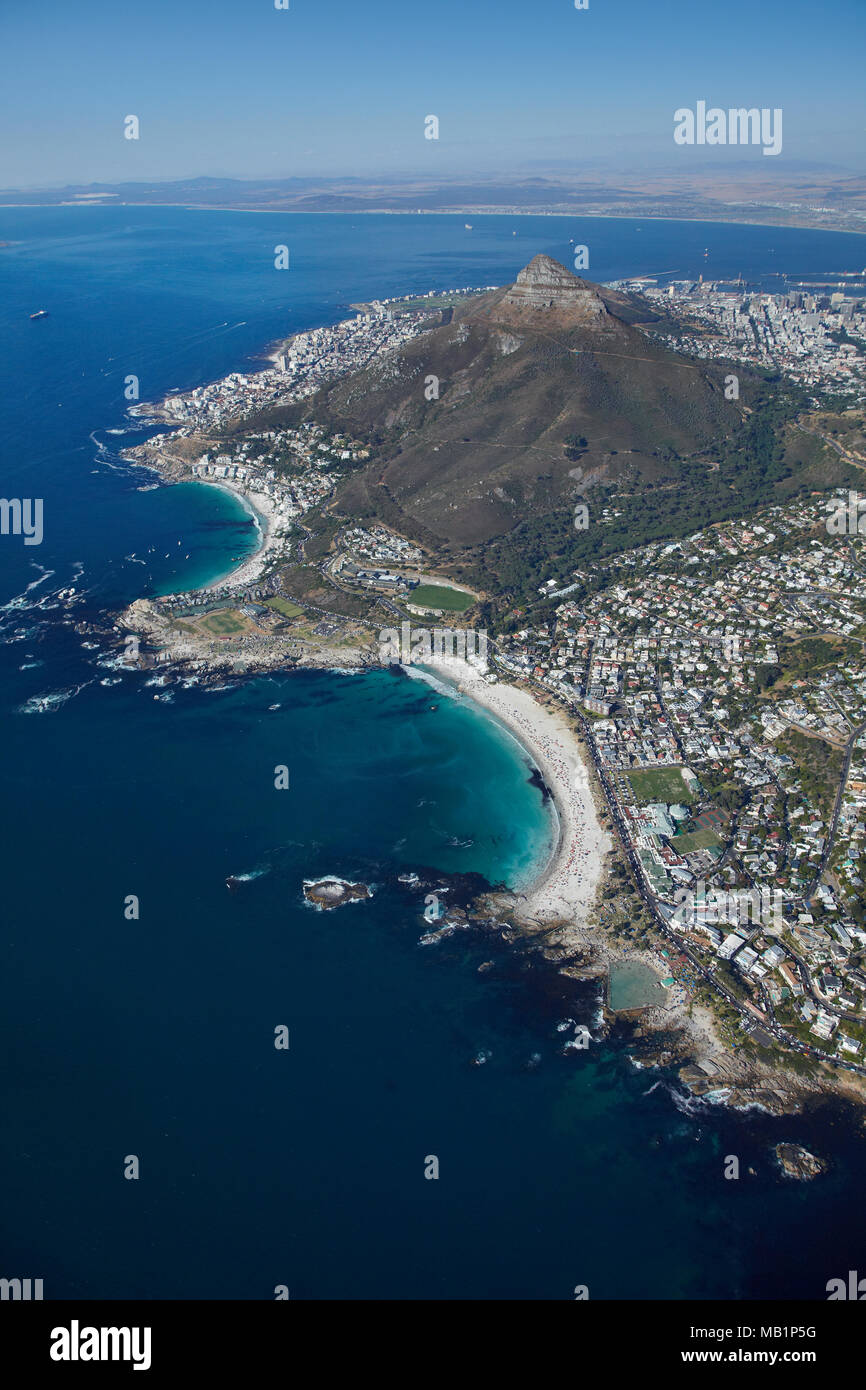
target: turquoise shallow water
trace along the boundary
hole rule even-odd
[[[46,1297],[269,1297],[280,1282],[297,1298],[569,1298],[579,1282],[595,1297],[821,1296],[827,1279],[864,1265],[863,1132],[839,1109],[791,1120],[733,1116],[683,1102],[674,1081],[633,1069],[620,1036],[602,1035],[599,986],[566,981],[524,948],[477,928],[425,947],[424,893],[397,880],[403,872],[518,879],[545,850],[550,824],[518,749],[483,716],[388,673],[279,675],[212,692],[150,686],[138,675],[114,679],[44,596],[72,580],[87,589],[92,610],[219,575],[251,529],[231,497],[198,487],[139,490],[148,476],[117,461],[124,374],[139,371],[144,396],[193,385],[244,364],[280,333],[340,316],[346,301],[438,286],[506,281],[535,250],[565,256],[568,235],[599,242],[609,275],[702,263],[705,244],[734,272],[760,268],[768,232],[754,229],[568,223],[520,218],[516,251],[510,219],[478,219],[468,242],[459,218],[292,219],[292,279],[273,274],[271,218],[129,208],[2,212],[0,228],[0,337],[9,387],[0,436],[4,494],[45,497],[46,541],[32,551],[5,537],[0,552],[0,671],[7,827],[1,843],[5,915],[0,937],[0,1013],[4,1025],[2,1275],[44,1278]],[[860,267],[859,239],[771,231],[793,270]],[[801,1141],[832,1158],[831,1172],[811,1189],[782,1182],[769,1154],[779,1139]],[[375,883],[370,901],[323,914],[303,902],[301,881],[326,872]],[[21,714],[31,696],[63,692],[53,713]],[[575,1021],[593,1031],[589,1050],[562,1052]],[[756,1170],[748,1182],[723,1181],[727,1153]],[[123,1180],[124,1156],[139,1155],[141,1180]],[[290,767],[290,790],[273,789],[274,766]],[[440,1157],[440,1180],[423,1179],[426,1155]],[[290,1028],[288,1053],[272,1046],[277,1026]],[[123,916],[128,895],[140,899],[138,920]],[[26,315],[47,306],[52,318],[32,325]],[[233,894],[225,878],[248,875]]]
[[[630,1010],[648,1006],[663,1007],[667,1005],[668,993],[660,988],[660,978],[657,973],[640,961],[628,961],[611,966],[608,1005],[614,1011]]]
[[[143,584],[152,594],[160,595],[198,588],[227,576],[238,567],[234,560],[243,561],[258,551],[262,536],[248,508],[228,491],[204,484],[182,483],[168,486],[162,485],[151,491],[148,484],[153,475],[148,472],[143,474],[149,481],[139,485],[149,489],[129,501],[135,512],[136,529],[144,523],[151,543],[135,554],[141,569]]]

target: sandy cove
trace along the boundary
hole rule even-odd
[[[287,555],[288,547],[283,530],[287,519],[281,515],[274,498],[268,493],[249,490],[230,479],[219,479],[192,472],[189,462],[163,451],[155,452],[144,458],[130,451],[122,455],[130,462],[139,467],[144,467],[157,474],[165,484],[188,482],[219,488],[234,495],[255,519],[260,541],[256,551],[237,567],[228,571],[222,577],[196,589],[196,593],[203,594],[235,590],[242,591],[258,584],[271,563]]]
[[[445,658],[424,662],[491,713],[516,736],[538,767],[554,799],[560,822],[560,837],[549,864],[523,898],[507,899],[507,917],[529,928],[561,927],[554,947],[577,952],[583,963],[563,966],[563,973],[579,979],[594,977],[605,980],[614,962],[641,959],[663,979],[670,972],[670,960],[661,956],[661,946],[622,945],[589,919],[605,877],[605,855],[614,847],[611,837],[601,826],[589,771],[578,741],[559,708],[542,705],[529,690],[503,682],[489,684],[475,668],[462,660]],[[706,1088],[728,1096],[729,1103],[740,1106],[757,1105],[775,1113],[800,1109],[804,1094],[820,1094],[819,1089],[787,1073],[744,1061],[721,1037],[711,1012],[693,999],[680,983],[664,991],[658,1004],[634,1012],[643,1046],[655,1036],[672,1040],[648,1065],[667,1067],[698,1060],[705,1070]]]
[[[559,820],[560,837],[545,871],[518,902],[512,915],[523,924],[546,927],[561,923],[572,928],[582,927],[595,900],[602,876],[605,856],[614,844],[600,824],[589,773],[578,742],[560,710],[546,708],[527,690],[504,682],[488,683],[474,666],[460,659],[444,657],[425,662],[483,708],[489,711],[516,736],[535,762],[553,798]]]
[[[260,536],[260,543],[256,551],[239,566],[196,592],[205,593],[232,588],[243,589],[258,584],[276,550],[282,552],[282,537],[277,534],[278,513],[274,500],[266,493],[248,492],[227,480],[197,476],[191,481],[220,488],[238,498],[255,517]]]

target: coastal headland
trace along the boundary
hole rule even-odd
[[[488,511],[464,517],[452,534],[448,531],[463,495],[469,466],[488,474],[476,438],[486,421],[461,423],[449,459],[443,459],[442,424],[414,432],[415,463],[410,466],[408,451],[377,436],[377,421],[400,416],[401,393],[423,382],[432,343],[442,355],[444,380],[452,376],[458,352],[476,350],[481,385],[512,371],[525,340],[535,342],[536,319],[572,334],[576,355],[609,359],[654,351],[647,400],[671,366],[634,326],[642,311],[627,295],[583,283],[549,258],[536,257],[507,289],[474,297],[443,322],[409,304],[406,315],[376,302],[372,314],[297,338],[261,374],[233,377],[154,407],[152,414],[172,424],[172,431],[126,452],[131,461],[154,469],[167,481],[195,481],[228,489],[258,516],[260,547],[239,570],[196,591],[134,603],[121,618],[123,628],[144,637],[153,661],[186,665],[202,680],[303,666],[341,670],[382,667],[381,632],[407,616],[419,573],[472,626],[497,621],[498,586],[480,569],[456,605],[454,588],[468,577],[461,559],[494,523],[510,536],[520,476],[494,488]],[[784,1112],[833,1090],[862,1098],[856,1079],[799,1071],[784,1052],[771,1052],[768,1032],[746,1049],[741,1029],[766,1013],[748,1005],[717,1013],[712,991],[694,971],[694,959],[667,930],[635,869],[596,742],[566,673],[542,665],[550,631],[542,621],[531,660],[518,649],[497,653],[489,675],[458,659],[433,660],[432,669],[501,723],[521,743],[557,813],[559,831],[555,848],[533,884],[481,896],[472,911],[523,933],[568,976],[606,980],[617,963],[641,962],[655,975],[659,993],[633,1008],[604,1008],[608,1025],[633,1029],[636,1066],[674,1067],[695,1100]],[[569,596],[581,588],[579,569],[560,589],[518,576],[522,603]],[[573,489],[584,468],[567,468],[590,447],[585,436],[568,432],[563,438],[563,485]],[[582,613],[564,613],[572,666],[585,635],[576,630]],[[703,387],[708,420],[727,409],[708,380]],[[354,375],[344,364],[368,353]],[[678,813],[679,791],[663,797]],[[600,718],[611,701],[595,700]],[[406,378],[394,387],[395,363]],[[535,419],[534,396],[524,412]]]
[[[679,1079],[696,1099],[740,1109],[758,1108],[771,1113],[797,1113],[807,1098],[817,1099],[823,1089],[784,1069],[767,1067],[733,1051],[720,1031],[710,1010],[697,1003],[682,984],[670,979],[671,963],[655,945],[621,944],[600,923],[598,906],[617,890],[609,872],[616,843],[602,822],[605,807],[584,749],[563,708],[526,687],[499,680],[491,683],[472,662],[446,657],[430,663],[435,672],[507,728],[537,766],[556,809],[559,830],[553,852],[536,879],[522,894],[489,894],[478,907],[501,916],[525,934],[542,939],[544,956],[561,963],[562,974],[578,979],[598,978],[607,994],[612,969],[640,961],[657,979],[657,1002],[615,1013],[605,1003],[604,1016],[608,1026],[625,1026],[633,1035],[635,1066],[680,1070]],[[843,1084],[841,1094],[852,1094]]]

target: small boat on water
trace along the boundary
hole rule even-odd
[[[35,312],[30,315],[30,320],[36,320],[44,318],[49,316],[48,311],[42,309]]]

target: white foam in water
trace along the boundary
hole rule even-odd
[[[454,699],[461,699],[460,692],[453,686],[441,680],[430,672],[416,666],[409,665],[401,667],[411,679],[419,680],[430,686],[442,695]]]
[[[34,561],[32,563],[34,568],[41,570],[40,576],[25,587],[25,593],[29,592],[44,582],[48,578],[54,575],[55,571],[51,569],[44,568]]]
[[[28,714],[54,712],[64,703],[79,693],[90,682],[86,682],[82,685],[63,689],[31,697],[18,708],[18,712]]]
[[[700,1114],[707,1104],[703,1098],[690,1095],[683,1095],[671,1086],[665,1086],[671,1097],[676,1108],[683,1114],[693,1117]]]
[[[40,571],[38,577],[30,581],[21,593],[13,597],[0,607],[0,612],[17,613],[39,610],[45,612],[60,607],[61,599],[67,604],[82,601],[84,595],[76,595],[73,587],[53,589],[40,595],[29,597],[33,592],[56,574],[55,570],[41,566],[36,562],[31,562],[32,567]],[[77,580],[83,571],[82,562],[74,562],[73,582]]]
[[[447,924],[436,931],[432,932],[426,933],[419,938],[419,945],[425,946],[435,944],[444,939],[454,934],[456,930],[456,926],[452,924]]]

